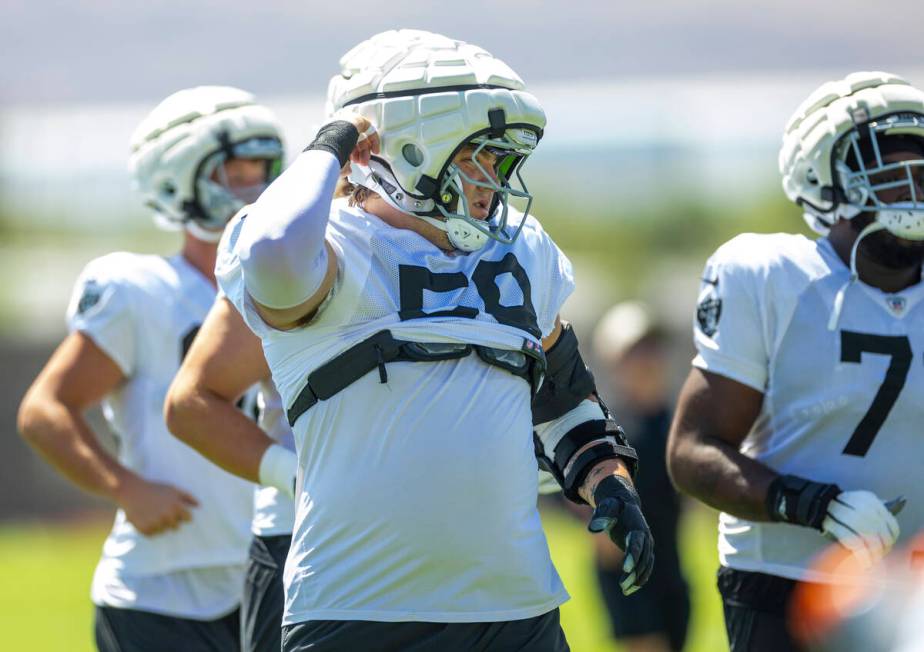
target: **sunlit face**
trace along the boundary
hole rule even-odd
[[[487,178],[475,163],[472,158],[476,148],[467,144],[454,156],[453,161],[465,175],[476,181],[483,182],[497,182],[495,167],[498,162],[497,156],[485,148],[480,151],[478,157],[478,163],[491,175]],[[494,194],[492,190],[475,185],[463,180],[463,191],[471,216],[480,220],[486,220],[489,216]]]
[[[213,173],[213,180],[220,183],[237,198],[246,203],[251,203],[255,201],[266,185],[267,179],[267,159],[241,158],[230,158],[224,162],[220,168]]]

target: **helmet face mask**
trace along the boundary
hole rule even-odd
[[[217,242],[227,221],[242,207],[257,197],[281,169],[283,150],[279,125],[270,110],[256,103],[252,95],[237,88],[218,86],[202,86],[178,91],[162,101],[139,125],[132,137],[129,167],[136,187],[158,226],[168,230],[184,229],[200,240]],[[258,160],[264,172],[258,184],[241,182],[236,175],[228,176],[225,166],[235,160]],[[254,176],[251,169],[246,176]]]
[[[924,241],[924,193],[920,181],[924,168],[924,93],[896,75],[882,72],[857,72],[841,80],[823,84],[802,103],[787,123],[779,158],[779,165],[786,196],[803,208],[806,222],[817,232],[824,235],[840,219],[850,220],[863,213],[873,215],[876,225],[898,238]],[[889,152],[903,151],[899,145],[920,156],[897,160]]]
[[[897,114],[862,125],[845,135],[833,154],[838,158],[835,164],[844,197],[843,205],[856,215],[868,211],[877,212],[876,219],[894,236],[912,240],[924,240],[924,157],[924,141],[917,136],[901,137],[903,133],[924,133],[924,115]],[[916,151],[918,157],[887,161],[888,151]]]
[[[513,244],[526,221],[521,221],[516,230],[511,234],[507,231],[510,197],[525,200],[524,214],[529,214],[533,199],[521,175],[521,166],[532,149],[517,143],[505,134],[498,138],[479,138],[460,147],[460,151],[466,147],[474,147],[471,156],[471,162],[478,172],[478,178],[472,177],[452,159],[441,177],[439,193],[440,201],[436,203],[436,210],[445,221],[457,220],[473,228],[485,236],[505,244]],[[486,189],[492,192],[492,201],[486,218],[482,219],[473,216],[465,192],[465,185]],[[483,162],[482,152],[489,152],[497,158],[493,169],[488,171]]]
[[[206,229],[220,231],[229,220],[244,206],[255,201],[281,171],[283,151],[281,141],[275,138],[257,137],[234,143],[229,143],[203,159],[197,170],[192,205],[187,208],[189,219],[196,220]],[[236,159],[261,160],[265,171],[263,179],[257,183],[244,185],[234,184],[228,179],[225,164]]]
[[[446,232],[451,244],[462,251],[476,251],[492,239],[510,245],[520,233],[522,222],[512,234],[507,226],[512,198],[523,199],[528,214],[532,199],[520,173],[524,161],[536,147],[545,126],[545,114],[535,97],[526,92],[524,82],[504,63],[479,47],[432,33],[414,30],[397,30],[376,35],[350,50],[341,60],[341,73],[332,78],[328,91],[328,112],[333,118],[343,109],[361,114],[371,122],[381,138],[381,152],[372,158],[368,167],[352,164],[349,180],[380,195],[392,207],[423,220]],[[493,192],[488,213],[469,205],[466,188]],[[459,165],[455,159],[465,147],[473,148],[473,167]],[[497,158],[496,170],[488,170],[479,159],[487,151]]]

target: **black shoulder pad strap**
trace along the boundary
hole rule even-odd
[[[533,400],[532,405],[533,421],[534,425],[551,421],[562,416],[576,407],[595,391],[595,382],[592,374],[582,359],[578,347],[578,341],[570,324],[565,324],[557,342],[546,352],[547,366],[545,380]]]

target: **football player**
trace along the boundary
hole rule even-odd
[[[669,443],[669,465],[674,481],[682,489],[719,510],[719,583],[732,650],[799,650],[785,625],[784,609],[797,581],[831,583],[843,580],[838,574],[810,568],[810,560],[832,540],[843,544],[866,565],[875,564],[901,538],[912,536],[924,525],[924,497],[914,479],[920,475],[920,425],[923,421],[924,284],[920,283],[924,247],[924,93],[897,76],[879,72],[861,72],[819,87],[796,111],[786,128],[779,160],[785,194],[804,209],[806,221],[824,237],[814,240],[792,234],[740,235],[719,248],[706,264],[695,322],[696,359],[681,393]]]
[[[220,469],[168,434],[161,411],[166,390],[215,297],[214,266],[218,241],[229,217],[263,190],[280,169],[282,146],[276,119],[247,92],[227,87],[198,87],[174,93],[155,108],[132,135],[130,172],[159,225],[183,230],[183,249],[169,257],[116,252],[90,262],[78,280],[68,312],[69,332],[23,399],[18,424],[25,439],[65,476],[83,489],[112,500],[119,507],[92,582],[92,599],[96,606],[95,641],[102,651],[205,650],[223,651],[239,649],[238,617],[252,508],[252,486]],[[121,445],[117,459],[103,449],[83,418],[83,411],[99,402]]]
[[[567,650],[556,608],[568,597],[552,565],[536,507],[536,453],[558,478],[568,498],[596,506],[589,526],[627,550],[620,583],[627,593],[646,583],[653,562],[651,537],[631,481],[636,455],[599,402],[570,327],[559,322],[558,311],[573,285],[570,263],[528,212],[530,201],[519,168],[538,143],[546,121],[542,108],[511,69],[480,48],[428,32],[405,30],[377,35],[348,52],[329,88],[330,110],[338,112],[286,172],[230,224],[221,244],[216,272],[223,291],[259,338],[295,436],[302,487],[296,498],[296,521],[285,573],[284,650],[509,650]],[[352,198],[332,201],[342,170],[349,162]],[[512,207],[511,197],[523,198],[527,213]]]
[[[165,404],[165,420],[172,433],[226,470],[259,484],[254,497],[253,539],[247,564],[245,588],[241,608],[241,647],[244,652],[279,652],[281,645],[281,627],[283,608],[282,572],[290,544],[294,518],[293,499],[297,464],[292,433],[282,408],[282,400],[273,385],[259,340],[244,323],[242,317],[226,298],[220,297],[210,311],[171,386]],[[242,394],[255,384],[259,385],[259,418],[256,424],[235,407],[235,403]]]
[[[632,596],[624,596],[619,589],[618,578],[622,557],[618,550],[600,537],[594,537],[596,557],[595,572],[614,635],[627,652],[680,652],[685,644],[690,612],[689,591],[681,568],[678,547],[678,528],[682,510],[681,500],[668,476],[665,460],[665,449],[670,424],[673,398],[670,386],[669,340],[667,330],[643,302],[625,301],[610,308],[594,328],[592,341],[594,356],[604,375],[607,401],[611,400],[627,429],[629,440],[645,463],[644,472],[639,475],[636,488],[644,505],[656,505],[657,509],[649,512],[649,525],[654,537],[654,550],[658,563],[647,586]]]

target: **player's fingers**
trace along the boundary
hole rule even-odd
[[[592,514],[588,527],[589,531],[596,533],[607,531],[611,529],[616,523],[613,506],[614,500],[607,498],[597,505]],[[619,542],[620,547],[624,547],[625,543]]]
[[[636,560],[630,552],[625,555],[624,561],[622,565],[622,571],[625,573],[630,573],[635,570],[636,564]]]
[[[188,522],[192,520],[192,516],[190,511],[185,508],[181,507],[178,511],[176,515],[176,522],[177,526],[184,522]]]
[[[643,560],[645,537],[643,533],[635,529],[627,535],[625,544],[627,560],[631,559],[633,563],[631,568],[623,568],[627,572],[636,568],[637,564]]]
[[[372,153],[376,154],[380,153],[381,143],[381,139],[378,133],[376,132],[369,136],[370,150]]]
[[[632,572],[624,576],[620,581],[620,587],[622,591],[625,595],[629,595],[632,592],[634,592],[633,589],[637,590],[636,581],[636,573]]]
[[[883,504],[877,502],[877,511],[882,531],[888,538],[888,546],[890,549],[900,534],[900,527],[896,518]]]
[[[188,506],[193,507],[199,507],[199,502],[195,497],[188,493],[182,490],[177,490],[179,494],[181,502]]]
[[[645,544],[642,557],[639,564],[640,568],[637,568],[638,580],[637,585],[644,586],[647,582],[653,570],[655,561],[653,549],[653,541],[650,536],[644,536],[644,540]]]

